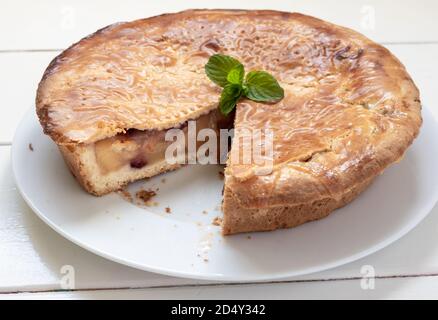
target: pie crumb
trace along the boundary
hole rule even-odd
[[[216,226],[220,226],[222,222],[222,218],[218,217],[215,217],[213,220],[212,224]]]
[[[136,197],[137,199],[142,201],[142,205],[143,204],[147,206],[154,206],[158,205],[158,203],[149,201],[157,194],[155,191],[148,189],[150,190],[140,190],[136,193]]]
[[[170,214],[171,212],[171,208],[170,207],[166,207],[165,210],[166,213]]]
[[[28,146],[29,150],[33,152],[34,150],[32,143],[29,143]]]
[[[205,215],[209,213],[205,210],[203,210],[202,213],[203,214]]]
[[[130,192],[125,189],[122,189],[117,192],[117,193],[123,197],[121,198],[123,198],[127,201],[133,203],[133,198]]]

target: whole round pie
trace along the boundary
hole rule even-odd
[[[386,49],[354,31],[303,14],[273,11],[219,10],[190,10],[182,12],[111,25],[83,39],[63,52],[50,63],[39,85],[36,102],[38,116],[45,132],[56,142],[75,177],[89,193],[100,195],[119,189],[130,182],[177,168],[181,165],[166,162],[164,153],[169,144],[163,139],[167,129],[184,128],[188,120],[196,120],[199,129],[206,128],[219,129],[234,125],[235,132],[230,154],[243,152],[248,144],[238,143],[244,130],[269,129],[273,132],[273,171],[263,175],[256,174],[261,165],[228,162],[225,171],[222,229],[224,234],[287,228],[321,218],[352,200],[361,192],[389,165],[400,160],[419,132],[422,121],[419,92],[403,65]],[[237,104],[235,116],[224,117],[217,110],[221,88],[209,80],[203,69],[210,56],[217,53],[225,54],[240,60],[247,70],[265,70],[274,76],[284,90],[284,98],[276,103],[262,103],[244,99]]]

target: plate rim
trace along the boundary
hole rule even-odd
[[[159,268],[152,266],[147,266],[125,259],[121,259],[116,256],[88,245],[65,231],[55,223],[48,218],[35,206],[33,202],[22,189],[18,182],[15,157],[17,146],[16,140],[24,123],[30,115],[34,111],[34,107],[30,107],[24,114],[15,130],[12,141],[10,154],[11,158],[12,171],[15,184],[19,193],[26,203],[39,218],[53,230],[69,241],[90,252],[100,257],[135,269],[168,276],[189,279],[236,283],[247,282],[273,281],[308,275],[329,270],[356,261],[379,251],[400,239],[420,224],[434,208],[438,202],[438,187],[435,191],[429,204],[421,209],[410,222],[388,237],[376,244],[358,252],[332,262],[322,264],[297,271],[283,272],[274,274],[270,273],[265,275],[244,277],[240,276],[229,276],[221,274],[204,274],[193,272],[180,271],[169,268]],[[423,107],[423,118],[427,112],[427,116],[438,125],[437,120],[429,108]]]

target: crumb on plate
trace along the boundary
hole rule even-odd
[[[149,190],[145,190],[143,189],[136,192],[136,198],[139,200],[141,200],[142,204],[149,206],[155,206],[159,204],[151,201],[152,198],[157,195],[156,191],[148,189]]]
[[[215,217],[212,222],[212,224],[216,226],[220,226],[222,223],[222,218],[218,217]]]
[[[117,193],[123,198],[127,201],[132,203],[133,202],[133,198],[131,194],[128,190],[124,189],[120,189],[122,190],[118,190]]]

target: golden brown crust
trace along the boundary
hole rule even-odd
[[[71,172],[84,189],[91,194],[97,196],[101,196],[121,189],[131,182],[146,178],[152,177],[159,174],[179,168],[181,164],[168,164],[165,160],[157,162],[153,164],[140,169],[133,169],[128,165],[115,172],[107,173],[103,173],[96,161],[93,143],[88,145],[60,145],[59,148]]]
[[[371,45],[370,41],[355,32],[301,14],[272,11],[217,10],[190,10],[174,14],[169,14],[156,17],[111,25],[83,39],[66,50],[53,60],[47,69],[39,86],[36,101],[38,115],[45,131],[58,143],[91,143],[132,128],[143,130],[169,128],[205,113],[217,106],[220,89],[206,78],[203,67],[210,55],[216,52],[228,53],[242,60],[247,69],[264,69],[274,74],[283,85],[303,86],[322,79],[330,73],[329,62],[318,61],[325,57],[318,51],[323,48],[347,61],[356,54],[363,43]],[[349,65],[340,60],[335,65]],[[313,66],[304,66],[313,61]],[[344,51],[348,45],[352,49]]]
[[[274,105],[262,104],[246,100],[237,105],[235,125],[235,136],[231,150],[241,158],[248,146],[241,143],[240,138],[245,130],[268,128],[273,131],[274,160],[272,174],[261,176],[255,174],[259,167],[253,163],[247,165],[229,160],[225,173],[225,183],[243,207],[258,208],[306,203],[328,198],[341,199],[347,191],[362,181],[380,174],[388,165],[399,160],[418,134],[422,122],[419,92],[404,67],[388,50],[353,31],[305,16],[296,16],[297,20],[306,24],[302,27],[303,39],[294,41],[290,51],[291,57],[288,63],[294,66],[289,71],[276,73],[275,67],[271,72],[280,78],[285,91],[285,99]],[[291,82],[285,80],[285,73]]]
[[[364,190],[368,187],[374,178],[368,178],[347,191],[342,197],[338,199],[327,197],[306,203],[255,208],[250,208],[241,206],[240,202],[227,187],[224,192],[224,203],[223,205],[224,217],[222,221],[222,233],[225,235],[247,232],[260,231],[269,231],[284,228],[291,228],[302,224],[308,222],[321,219],[329,215],[332,211],[345,205],[353,200]]]
[[[356,32],[301,14],[272,11],[190,10],[183,12],[109,26],[82,40],[65,51],[49,65],[39,86],[36,104],[39,117],[45,131],[59,144],[90,144],[132,128],[143,130],[170,128],[216,108],[220,90],[204,75],[204,66],[210,55],[219,52],[234,56],[244,63],[246,70],[265,70],[273,74],[285,90],[285,98],[277,104],[263,104],[245,100],[237,105],[235,123],[236,133],[232,148],[233,153],[243,153],[243,146],[235,146],[242,129],[268,128],[274,130],[274,165],[272,174],[261,176],[254,174],[258,166],[229,162],[225,172],[225,222],[237,210],[262,210],[268,218],[272,212],[281,212],[290,218],[296,208],[312,208],[312,204],[329,201],[329,205],[316,212],[315,219],[344,204],[347,196],[360,192],[363,181],[370,181],[390,164],[399,160],[417,135],[422,122],[419,92],[403,66],[388,50]],[[297,220],[291,219],[286,225],[295,225]],[[266,230],[255,224],[253,230]]]

